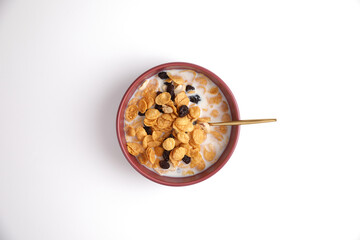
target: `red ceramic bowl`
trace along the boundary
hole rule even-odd
[[[187,69],[196,71],[205,75],[209,78],[221,89],[229,104],[233,120],[240,120],[238,107],[235,99],[229,87],[216,75],[210,71],[200,66],[194,64],[182,62],[173,62],[167,63],[152,68],[141,75],[133,82],[124,95],[120,104],[117,115],[116,124],[117,136],[123,153],[130,164],[141,174],[154,182],[170,186],[184,186],[194,184],[202,181],[210,177],[220,170],[224,166],[231,156],[236,146],[239,134],[240,126],[235,126],[231,127],[231,133],[229,142],[225,150],[216,163],[215,163],[204,171],[196,175],[176,178],[174,177],[161,176],[147,168],[138,162],[136,158],[127,151],[124,128],[124,117],[126,108],[129,101],[134,93],[143,82],[146,79],[161,71],[173,69]]]

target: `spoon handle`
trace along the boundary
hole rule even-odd
[[[273,122],[278,121],[275,119],[254,119],[250,120],[240,120],[225,122],[217,122],[209,123],[210,126],[221,126],[226,125],[230,126],[235,125],[240,125],[251,124],[262,123]]]

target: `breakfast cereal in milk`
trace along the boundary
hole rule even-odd
[[[145,80],[143,84],[136,90],[128,104],[125,114],[125,136],[129,153],[136,157],[140,163],[161,175],[173,177],[182,177],[196,174],[205,170],[217,161],[228,144],[231,127],[223,126],[209,126],[208,122],[231,121],[231,115],[227,101],[220,89],[206,76],[193,70],[173,69],[161,72]]]

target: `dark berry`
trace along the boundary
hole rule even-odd
[[[182,160],[184,163],[189,164],[191,162],[191,158],[189,156],[185,155]]]
[[[163,79],[164,80],[169,78],[169,77],[166,72],[162,72],[158,73],[159,78]]]
[[[167,84],[167,92],[171,93],[172,91],[173,93],[175,88],[173,84],[169,84],[168,86]]]
[[[196,88],[191,85],[187,85],[186,88],[186,92],[193,90],[196,90],[194,89]]]
[[[170,166],[169,162],[164,160],[160,160],[162,161],[159,161],[159,164],[162,169],[168,169]]]
[[[197,104],[200,100],[201,102],[201,99],[199,95],[193,95],[195,96],[191,96],[189,97],[190,101]]]
[[[159,110],[161,113],[164,113],[162,109],[162,105],[155,104],[155,109]]]
[[[146,130],[147,135],[152,135],[152,129],[150,127],[146,126],[144,126],[145,132]]]
[[[171,100],[174,101],[175,101],[175,97],[176,97],[174,92],[169,93],[171,94]]]
[[[157,94],[158,95],[162,93],[161,91],[157,91],[156,95]]]
[[[164,150],[163,155],[163,157],[165,161],[169,161],[169,159],[170,151]]]
[[[140,116],[144,116],[146,114],[144,113],[138,112],[139,117]]]
[[[182,107],[181,105],[178,111],[179,117],[184,117],[189,113],[189,109],[186,105],[182,105]]]
[[[167,137],[170,138],[175,138],[173,134],[172,133]]]
[[[164,82],[164,85],[168,85],[167,86],[171,84],[170,82]]]

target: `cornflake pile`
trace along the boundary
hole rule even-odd
[[[176,170],[177,167],[184,168],[194,168],[201,172],[206,166],[204,159],[200,153],[201,145],[207,138],[207,134],[212,134],[217,140],[221,141],[223,137],[221,133],[227,133],[227,127],[218,127],[217,131],[210,131],[208,123],[211,119],[208,117],[200,118],[201,110],[197,103],[202,100],[199,95],[195,95],[188,97],[186,93],[191,94],[195,94],[195,88],[191,85],[187,85],[181,76],[172,75],[168,72],[159,72],[158,77],[164,80],[163,92],[159,91],[158,81],[145,82],[129,103],[125,113],[125,120],[131,124],[125,124],[126,136],[134,137],[137,141],[127,142],[127,148],[130,154],[136,156],[140,163],[150,168],[152,168],[160,174],[164,174],[169,170]],[[203,150],[204,158],[208,161],[214,160],[216,153],[215,149],[211,144]],[[222,99],[221,95],[215,87],[208,92],[214,96],[209,100],[216,104],[222,104]],[[202,81],[206,86],[206,78],[200,77],[195,81]],[[193,170],[189,170],[183,175],[190,175],[194,174]],[[223,120],[230,120],[230,115],[226,114],[229,116],[224,115]],[[228,111],[228,105],[225,103],[224,109],[224,111]],[[146,117],[136,120],[138,115]],[[185,71],[194,72],[189,70]]]

